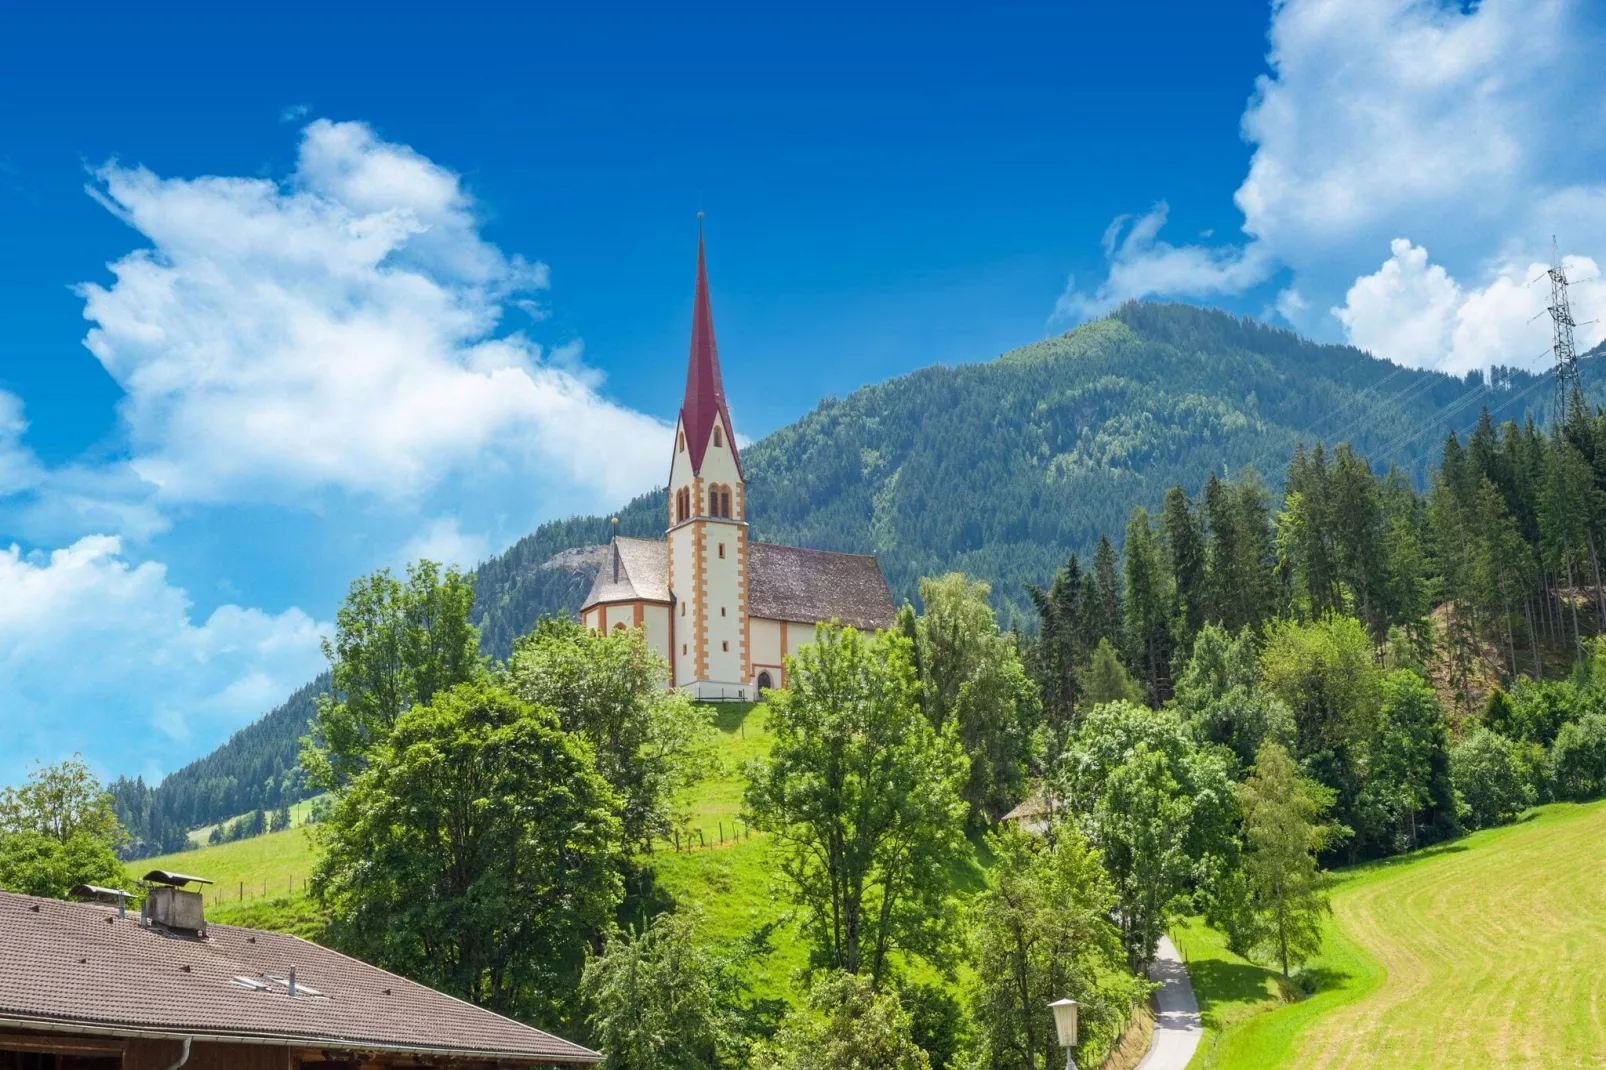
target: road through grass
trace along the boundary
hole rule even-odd
[[[1606,970],[1606,803],[1548,806],[1517,825],[1481,832],[1454,843],[1343,873],[1321,955],[1304,980],[1315,993],[1307,999],[1221,1023],[1218,1036],[1193,1064],[1202,1067],[1388,1067],[1392,1068],[1559,1067],[1606,1065]]]

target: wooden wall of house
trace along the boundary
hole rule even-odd
[[[291,1055],[289,1048],[259,1045],[204,1043],[194,1043],[184,1070],[292,1070]],[[124,1061],[124,1070],[165,1070],[181,1053],[180,1041],[131,1040]]]

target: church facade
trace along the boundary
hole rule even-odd
[[[886,582],[875,557],[752,542],[749,538],[741,460],[723,390],[712,319],[702,239],[700,234],[691,344],[686,389],[677,424],[670,470],[666,537],[662,540],[615,537],[581,610],[582,623],[597,633],[638,626],[670,666],[670,684],[703,701],[752,701],[767,688],[786,686],[784,659],[811,641],[816,623],[833,620],[865,631],[891,627],[895,614]]]

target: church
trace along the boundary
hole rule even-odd
[[[723,389],[712,318],[702,238],[700,233],[689,365],[670,466],[665,540],[615,537],[580,611],[583,625],[599,633],[630,627],[642,627],[647,643],[667,659],[671,684],[701,701],[753,701],[766,689],[786,686],[784,659],[812,640],[817,622],[834,620],[867,632],[892,626],[896,617],[887,583],[874,556],[829,552],[750,541],[741,460]]]

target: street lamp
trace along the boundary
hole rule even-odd
[[[1061,999],[1049,1005],[1053,1013],[1060,1046],[1066,1050],[1066,1070],[1077,1070],[1071,1053],[1077,1041],[1077,1019],[1078,1005],[1075,1000]]]

